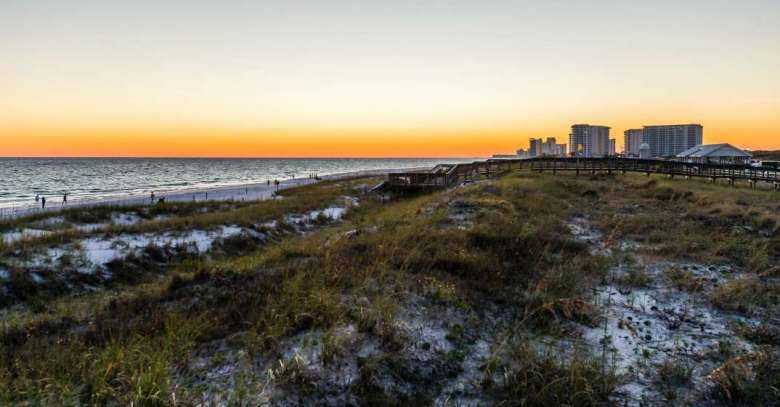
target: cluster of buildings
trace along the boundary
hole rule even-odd
[[[615,139],[611,139],[609,136],[610,127],[605,126],[582,124],[575,124],[572,127],[568,145],[564,143],[559,144],[555,137],[548,137],[545,142],[542,138],[531,138],[529,141],[529,146],[528,150],[521,149],[517,151],[517,156],[521,158],[532,158],[546,156],[572,156],[595,157],[611,156],[616,155],[615,146]]]
[[[558,144],[555,137],[549,137],[545,140],[538,138],[531,138],[529,141],[529,146],[528,150],[521,149],[517,151],[517,156],[521,158],[530,158],[546,156],[565,156],[567,144]]]
[[[711,158],[720,160],[727,159],[731,161],[750,160],[751,154],[728,144],[703,145],[703,127],[699,124],[676,124],[674,125],[655,125],[626,130],[624,134],[624,152],[620,155],[631,158],[666,158],[703,160]],[[517,158],[532,158],[545,156],[598,157],[617,156],[615,139],[610,137],[610,127],[601,125],[575,124],[571,126],[568,144],[558,144],[554,137],[549,137],[545,140],[531,137],[528,150],[521,149],[517,151]]]
[[[629,157],[649,158],[654,157],[675,157],[682,152],[703,144],[703,127],[699,124],[682,124],[680,125],[665,125],[645,126],[641,129],[629,129],[624,132],[624,156]]]

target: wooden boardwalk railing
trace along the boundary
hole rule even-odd
[[[388,175],[386,186],[391,188],[412,189],[443,188],[459,184],[480,175],[489,176],[517,169],[528,169],[532,171],[550,171],[554,173],[561,171],[572,171],[578,174],[581,172],[594,174],[598,172],[617,173],[635,172],[649,174],[662,174],[670,177],[681,176],[687,178],[704,178],[712,180],[725,179],[733,185],[736,180],[747,180],[752,188],[759,182],[771,183],[776,190],[780,190],[780,173],[776,167],[756,167],[748,165],[725,163],[691,162],[657,159],[637,159],[610,157],[604,158],[581,158],[543,157],[530,159],[491,159],[463,164],[447,164],[439,165],[428,171],[396,173]]]

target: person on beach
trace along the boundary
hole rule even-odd
[[[150,200],[153,205],[154,203],[155,195],[154,191],[151,191],[150,196]]]
[[[67,202],[67,193],[65,193],[64,192],[63,197],[62,205],[65,205]]]
[[[40,199],[40,195],[38,194],[36,194],[35,198],[35,202],[38,203]]]
[[[277,191],[278,191],[280,183],[278,180],[274,180],[275,187]]]
[[[270,187],[270,180],[267,180],[267,186]]]
[[[45,209],[46,200],[45,197],[41,197],[41,204],[42,209]]]

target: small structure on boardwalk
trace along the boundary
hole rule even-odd
[[[651,149],[648,143],[643,143],[640,145],[639,154],[639,158],[642,159],[650,159],[652,154],[651,153]]]
[[[676,157],[679,160],[690,162],[717,163],[737,163],[742,164],[746,163],[752,158],[752,154],[727,143],[717,144],[699,145],[679,153]]]

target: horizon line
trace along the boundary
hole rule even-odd
[[[98,159],[302,159],[300,160],[309,159],[448,159],[489,158],[489,156],[481,156],[477,155],[473,156],[8,156],[0,155],[0,159]]]

